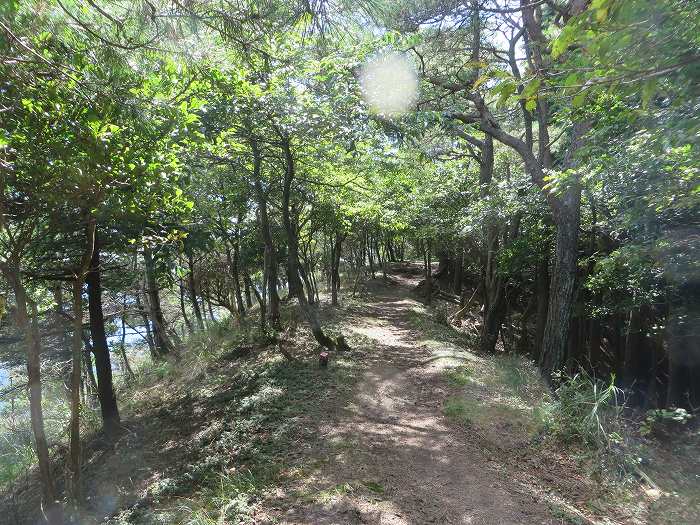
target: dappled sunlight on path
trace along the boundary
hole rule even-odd
[[[283,523],[339,524],[344,523],[409,524],[424,523],[497,524],[554,523],[544,508],[518,485],[509,482],[502,463],[490,451],[447,422],[442,412],[446,393],[444,370],[466,361],[482,360],[449,340],[425,334],[420,327],[421,318],[427,315],[424,306],[410,298],[407,286],[381,286],[366,304],[350,308],[342,329],[366,338],[368,349],[363,349],[367,367],[352,399],[341,411],[336,421],[321,430],[320,440],[325,454],[320,469],[305,480],[304,492],[312,496],[298,502],[277,518]]]

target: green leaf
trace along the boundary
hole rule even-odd
[[[515,82],[511,81],[507,81],[501,83],[493,89],[493,92],[499,94],[499,99],[497,102],[497,106],[503,106],[508,100],[515,92],[517,88]]]
[[[654,78],[643,82],[641,95],[642,103],[642,108],[648,108],[650,102],[656,93],[657,91],[657,79]]]
[[[541,84],[541,80],[538,78],[534,78],[526,84],[521,95],[525,99],[529,99],[535,97],[539,88]]]
[[[567,50],[568,46],[575,40],[577,35],[575,26],[567,25],[562,30],[558,37],[557,37],[552,44],[552,53],[551,51],[552,58],[556,59]]]
[[[586,93],[585,92],[581,92],[572,98],[572,105],[574,108],[578,108],[582,106],[585,102],[586,97]]]
[[[570,73],[566,78],[564,82],[564,87],[571,87],[578,84],[579,82],[579,78],[577,73]]]
[[[487,72],[477,79],[472,88],[474,90],[476,90],[487,81],[489,80],[490,76],[491,75]]]

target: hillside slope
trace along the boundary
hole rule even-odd
[[[315,346],[301,326],[285,345],[293,360],[284,359],[276,345],[221,331],[210,331],[187,359],[163,367],[121,396],[127,403],[124,436],[111,448],[94,438],[88,449],[85,475],[88,504],[80,519],[81,524],[109,523],[113,524],[338,523],[479,523],[483,524],[558,523],[646,523],[651,501],[638,486],[622,489],[597,475],[589,462],[543,438],[536,411],[549,397],[529,365],[515,356],[479,356],[465,349],[473,345],[468,336],[440,323],[411,293],[416,281],[409,271],[370,284],[364,297],[335,310],[324,309],[327,324],[346,335],[353,351],[332,356],[328,369],[319,368]],[[35,523],[37,494],[30,487],[5,502],[7,523]]]

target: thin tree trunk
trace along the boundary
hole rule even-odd
[[[68,492],[73,503],[77,507],[80,500],[81,449],[80,444],[80,399],[81,363],[80,352],[82,348],[82,295],[83,279],[78,276],[73,280],[73,310],[74,324],[73,328],[71,388],[69,433],[70,447],[68,467],[70,474],[67,479]]]
[[[179,279],[179,301],[181,312],[183,316],[183,320],[188,331],[191,335],[194,331],[192,325],[187,315],[184,297],[185,295],[185,286],[183,282],[183,279]]]
[[[433,290],[432,275],[432,243],[430,239],[426,239],[424,243],[425,263],[425,272],[426,294],[426,304],[432,304],[432,294]]]
[[[42,403],[41,368],[40,359],[41,350],[38,323],[38,314],[36,306],[32,301],[32,318],[30,323],[28,311],[28,299],[26,291],[21,281],[19,264],[3,263],[0,269],[12,288],[15,296],[17,325],[21,334],[24,334],[27,351],[27,366],[30,412],[30,419],[38,461],[42,495],[42,506],[47,520],[50,525],[63,525],[63,509],[58,501],[45,430]]]
[[[533,350],[533,357],[536,362],[539,362],[546,323],[549,300],[550,277],[549,274],[549,258],[546,253],[545,256],[539,259],[536,266],[535,285],[536,303],[537,301],[536,312],[536,317],[535,340]]]
[[[140,289],[136,291],[135,298],[135,303],[140,315],[146,331],[146,335],[145,339],[149,349],[149,353],[153,361],[154,360],[158,359],[156,351],[155,344],[148,315],[147,315],[145,307],[141,298],[141,294],[145,292],[140,283],[139,287]]]
[[[152,329],[156,359],[160,359],[175,350],[174,346],[167,334],[165,320],[162,312],[158,287],[155,272],[155,265],[152,252],[147,246],[144,250],[144,258],[146,281],[148,298],[149,316],[152,323]]]
[[[90,393],[94,395],[97,393],[98,389],[93,367],[91,346],[86,346],[83,351],[83,359],[84,365],[90,388]],[[87,341],[83,341],[84,343]]]
[[[277,288],[278,270],[277,254],[274,243],[267,207],[267,199],[262,184],[261,175],[262,160],[258,144],[254,139],[250,142],[253,155],[253,175],[255,191],[258,207],[261,232],[263,237],[265,248],[265,257],[267,272],[265,285],[267,289],[268,318],[273,328],[280,328],[280,300]]]
[[[239,263],[240,259],[238,241],[237,239],[233,247],[233,255],[231,254],[231,250],[227,248],[227,257],[229,264],[231,281],[233,289],[233,295],[235,299],[236,310],[240,321],[244,320],[246,312],[246,308],[243,299],[240,283],[240,278]]]
[[[191,253],[187,253],[187,258],[189,271],[187,277],[187,285],[189,297],[197,325],[199,330],[204,330],[204,323],[201,309],[197,298],[195,278],[194,275],[194,262]]]
[[[126,300],[125,298],[122,304],[121,327],[121,338],[120,351],[122,359],[123,359],[124,367],[128,375],[128,380],[130,381],[134,379],[135,375],[130,365],[127,357],[126,348],[126,322],[125,318],[126,314]]]
[[[337,307],[338,301],[338,295],[340,288],[340,281],[339,268],[342,246],[343,236],[336,232],[331,251],[331,291],[332,305]]]
[[[74,321],[72,341],[72,358],[71,391],[69,437],[69,462],[68,467],[70,474],[67,480],[68,491],[73,504],[77,508],[81,498],[81,455],[80,432],[80,404],[81,368],[82,361],[81,352],[83,345],[83,318],[82,295],[84,282],[92,264],[96,237],[96,223],[94,217],[88,217],[86,232],[85,249],[79,266],[74,273],[73,280],[73,313]],[[98,368],[98,393],[101,386]],[[95,345],[93,340],[93,351]]]
[[[244,277],[244,289],[245,303],[247,308],[252,308],[253,304],[251,294],[250,283],[250,279],[246,277]]]
[[[89,271],[86,278],[89,306],[89,321],[92,344],[92,349],[95,359],[98,388],[98,396],[105,435],[109,438],[113,438],[118,434],[120,426],[120,418],[113,383],[111,363],[108,344],[105,331],[105,325],[102,304],[101,272],[100,261],[100,248],[99,239],[96,235]]]
[[[282,202],[282,215],[288,243],[287,272],[289,287],[289,296],[297,298],[301,310],[309,323],[312,333],[317,341],[321,346],[332,350],[336,348],[336,343],[324,333],[316,309],[306,299],[299,271],[298,234],[296,226],[292,221],[290,204],[291,196],[291,185],[295,175],[294,160],[291,150],[289,138],[285,137],[283,143],[286,164]]]

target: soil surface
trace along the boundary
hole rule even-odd
[[[393,276],[391,284],[375,286],[368,301],[350,313],[343,330],[364,336],[374,343],[365,356],[368,365],[354,397],[320,433],[316,456],[327,454],[318,471],[298,485],[280,492],[276,512],[272,511],[265,521],[292,524],[339,524],[343,523],[410,524],[424,523],[485,524],[562,523],[552,517],[545,505],[524,488],[509,462],[500,461],[488,443],[468,429],[451,423],[443,414],[443,405],[447,395],[444,370],[477,357],[447,341],[427,340],[411,321],[422,306],[410,293],[416,281],[409,275]],[[323,494],[325,498],[311,498],[305,503],[297,498],[290,508],[290,493]]]

